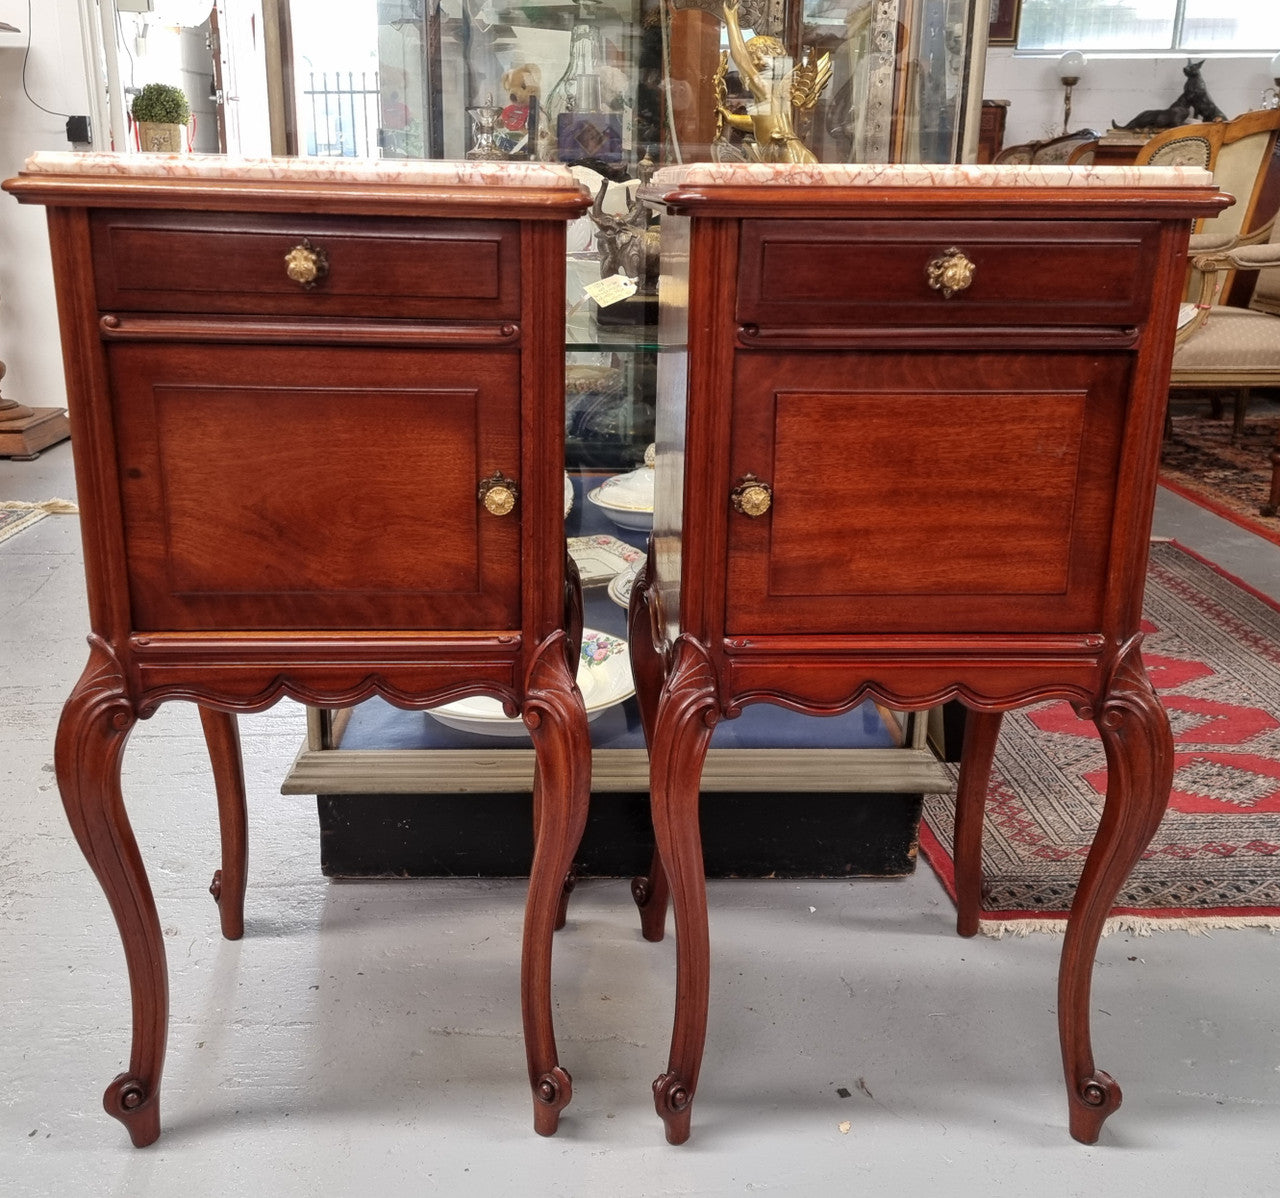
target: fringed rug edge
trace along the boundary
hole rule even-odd
[[[1126,934],[1147,937],[1156,932],[1182,931],[1192,935],[1211,935],[1214,931],[1258,928],[1280,933],[1280,908],[1212,908],[1201,911],[1187,908],[1171,909],[1163,913],[1129,908],[1116,908],[1104,923],[1102,935]],[[1066,930],[1067,912],[1039,912],[1010,910],[979,914],[979,930],[983,936],[995,939],[1044,933],[1062,935]],[[952,901],[956,901],[954,861],[950,852],[939,840],[922,817],[919,829],[919,850]]]
[[[0,512],[10,512],[19,513],[18,518],[0,528],[0,543],[8,540],[51,514],[78,514],[79,508],[75,503],[61,498],[54,498],[46,501],[36,502],[11,500],[7,501],[0,501]]]

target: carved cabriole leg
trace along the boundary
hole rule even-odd
[[[628,641],[631,665],[646,746],[652,747],[659,700],[665,673],[662,657],[654,645],[648,593],[648,558],[633,584],[628,613]],[[661,941],[664,936],[669,887],[659,851],[655,847],[647,875],[632,878],[631,894],[640,912],[642,936],[650,942]]]
[[[552,1017],[551,984],[552,941],[563,898],[564,883],[586,824],[590,784],[590,742],[585,710],[570,663],[567,634],[556,631],[539,646],[528,674],[523,718],[530,731],[536,755],[535,847],[525,914],[522,960],[522,1007],[527,1057],[534,1100],[535,1131],[548,1136],[557,1130],[560,1112],[572,1098],[571,1076],[558,1063]]]
[[[566,649],[575,677],[580,658],[584,619],[582,592],[579,568],[566,547],[565,558],[565,601],[564,626],[568,633]],[[571,862],[563,881],[555,928],[560,931],[567,923],[567,911],[571,895],[577,884],[576,870]],[[535,774],[534,797],[535,829],[538,825],[538,813],[541,800],[541,789]]]
[[[214,873],[210,891],[218,904],[222,935],[227,939],[236,941],[244,935],[244,902],[247,880],[247,810],[240,741],[237,721],[235,715],[200,706],[199,711],[214,778],[218,805],[221,846],[221,867]]]
[[[159,1096],[166,1042],[168,1007],[167,969],[162,934],[150,886],[123,804],[120,777],[122,752],[136,716],[117,657],[105,641],[93,636],[88,664],[62,712],[55,747],[55,768],[65,810],[76,840],[103,888],[123,940],[132,1002],[132,1043],[129,1070],[114,1079],[103,1096],[106,1112],[124,1123],[135,1146],[143,1148],[159,1136]]]
[[[957,905],[957,933],[970,938],[979,930],[982,877],[981,850],[986,798],[994,753],[1002,720],[1002,714],[968,709],[965,714],[965,725],[956,798],[953,852]]]
[[[1155,833],[1166,808],[1172,782],[1173,748],[1169,720],[1147,677],[1140,653],[1141,636],[1136,636],[1123,646],[1099,708],[1092,714],[1104,744],[1108,770],[1107,791],[1102,817],[1072,906],[1063,947],[1059,977],[1059,1024],[1065,1077],[1068,1091],[1070,1133],[1082,1143],[1096,1143],[1103,1121],[1121,1104],[1121,1089],[1110,1076],[1094,1067],[1089,1016],[1093,964],[1102,929],[1120,888]]]
[[[703,645],[682,635],[673,646],[671,671],[660,698],[650,754],[651,805],[657,845],[671,888],[677,936],[677,977],[675,1013],[668,1068],[653,1084],[656,1110],[664,1123],[668,1142],[679,1145],[689,1138],[692,1103],[701,1063],[706,1030],[709,980],[709,947],[705,878],[700,835],[698,803],[701,773],[720,705],[714,669]]]

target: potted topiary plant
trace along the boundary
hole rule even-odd
[[[140,149],[151,152],[182,152],[185,148],[184,131],[190,117],[188,101],[183,91],[178,87],[161,83],[151,83],[144,86],[132,101],[131,112],[139,131]]]

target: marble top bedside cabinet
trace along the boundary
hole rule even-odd
[[[673,1144],[687,1139],[707,1024],[709,945],[698,819],[699,777],[714,723],[760,701],[829,716],[872,696],[895,709],[919,709],[956,698],[969,709],[960,785],[961,932],[976,931],[982,797],[1002,712],[1044,698],[1066,699],[1099,727],[1110,767],[1105,812],[1073,905],[1062,954],[1058,1006],[1071,1135],[1090,1143],[1121,1098],[1116,1082],[1094,1065],[1089,1026],[1090,969],[1103,921],[1124,878],[1155,831],[1172,778],[1170,726],[1143,668],[1139,622],[1176,313],[1191,222],[1229,204],[1204,171],[1183,169],[706,165],[660,170],[643,196],[663,211],[655,516],[647,571],[632,590],[629,643],[650,749],[654,831],[674,902],[678,954],[675,1020],[668,1066],[655,1083],[656,1106]]]
[[[88,664],[63,713],[56,746],[56,773],[74,833],[106,893],[123,938],[132,996],[133,1036],[129,1068],[109,1085],[103,1102],[139,1146],[156,1140],[167,1023],[166,954],[153,896],[120,796],[121,756],[132,724],[170,698],[199,703],[218,779],[223,865],[215,881],[226,936],[240,935],[245,873],[244,798],[234,713],[263,710],[285,694],[310,705],[340,708],[374,695],[415,710],[477,693],[495,697],[530,727],[536,752],[536,843],[525,917],[521,973],[525,1032],[537,1131],[551,1134],[572,1087],[557,1058],[550,1006],[551,933],[590,791],[587,721],[575,678],[581,622],[575,571],[567,564],[563,530],[563,336],[565,225],[590,202],[565,168],[533,164],[302,160],[52,154],[35,156],[5,187],[23,202],[47,205],[71,415],[92,627]]]

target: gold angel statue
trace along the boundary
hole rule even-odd
[[[828,53],[792,66],[782,41],[774,36],[760,35],[744,40],[739,21],[739,0],[727,0],[722,7],[730,51],[723,53],[715,82],[719,133],[725,125],[753,134],[754,144],[747,147],[755,160],[765,162],[816,162],[816,157],[795,132],[793,110],[811,110],[833,74]],[[753,97],[743,115],[729,110],[724,79],[730,57]]]

